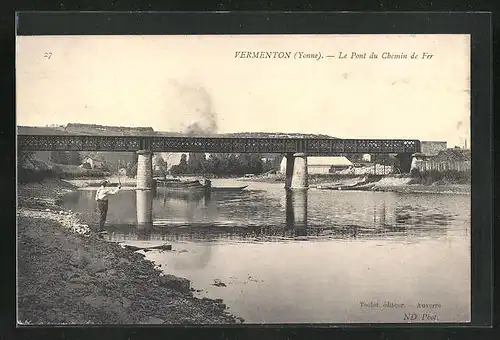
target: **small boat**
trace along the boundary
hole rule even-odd
[[[155,177],[154,180],[158,182],[181,182],[181,179],[179,178],[171,178],[159,177]]]
[[[211,190],[213,192],[236,192],[244,190],[249,185],[243,185],[245,186],[233,187],[212,187]]]
[[[157,180],[157,186],[169,189],[176,190],[183,190],[200,189],[200,190],[204,189],[209,186],[207,184],[203,184],[198,180],[181,180],[175,179],[173,180],[169,179],[165,180],[161,179],[163,180]]]
[[[351,189],[355,187],[354,185],[348,185],[340,186],[342,185],[332,186],[323,186],[319,185],[315,188],[322,190],[347,190]]]

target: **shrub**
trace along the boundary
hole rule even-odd
[[[470,172],[462,172],[455,170],[450,170],[440,171],[434,170],[422,172],[417,169],[413,169],[411,173],[412,181],[409,183],[414,184],[444,184],[448,183],[459,184],[466,184],[470,183]]]
[[[17,175],[18,175],[17,179],[19,183],[38,182],[40,182],[46,179],[52,178],[56,178],[58,176],[51,170],[47,170],[39,171],[29,170],[21,168],[19,168],[18,171]]]

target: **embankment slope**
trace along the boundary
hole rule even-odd
[[[191,291],[182,290],[173,285],[166,284],[152,263],[144,259],[142,255],[122,248],[117,244],[107,242],[93,235],[87,236],[75,234],[50,217],[62,210],[57,204],[57,198],[66,190],[70,190],[72,186],[61,181],[50,180],[39,183],[20,184],[18,191],[18,322],[28,324],[215,324],[236,323],[235,318],[227,313],[221,300],[200,299],[193,297]]]

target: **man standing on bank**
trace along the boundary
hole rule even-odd
[[[121,188],[121,184],[115,189],[108,188],[106,185],[110,183],[106,180],[102,182],[101,187],[97,191],[95,198],[97,202],[100,215],[99,228],[99,232],[104,232],[104,225],[106,220],[108,208],[108,196],[118,193]]]

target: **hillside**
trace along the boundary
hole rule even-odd
[[[84,133],[71,133],[66,131],[64,127],[42,127],[22,126],[17,126],[17,133],[20,134],[42,135],[58,135],[79,134],[79,135]]]
[[[430,158],[434,161],[470,161],[471,159],[471,151],[462,149],[455,148],[453,149],[447,149],[439,152],[437,155]]]
[[[19,134],[35,134],[39,135],[43,134],[54,135],[66,135],[70,134],[75,135],[100,135],[123,136],[146,135],[156,135],[152,127],[124,127],[83,124],[76,124],[70,123],[65,126],[47,127],[18,126],[17,130]]]
[[[179,132],[165,131],[156,131],[151,127],[135,127],[113,126],[109,126],[90,124],[80,124],[70,123],[65,126],[45,127],[19,126],[17,128],[18,134],[55,135],[66,135],[70,134],[83,135],[88,135],[133,136],[177,136],[188,136],[189,134]],[[319,134],[291,133],[280,132],[240,132],[236,133],[225,133],[212,135],[210,136],[244,138],[322,138],[337,139],[329,135]]]
[[[109,174],[107,171],[96,169],[86,169],[76,165],[60,164],[55,163],[48,159],[46,154],[42,154],[41,158],[38,153],[34,153],[19,153],[18,158],[17,169],[18,181],[22,183],[24,182],[37,181],[49,178],[91,178],[95,177],[100,178]]]
[[[229,133],[219,134],[218,136],[228,137],[243,138],[318,138],[335,139],[339,139],[328,135],[320,134],[316,134],[294,133],[272,132],[271,133],[265,132],[241,132],[239,133]]]

